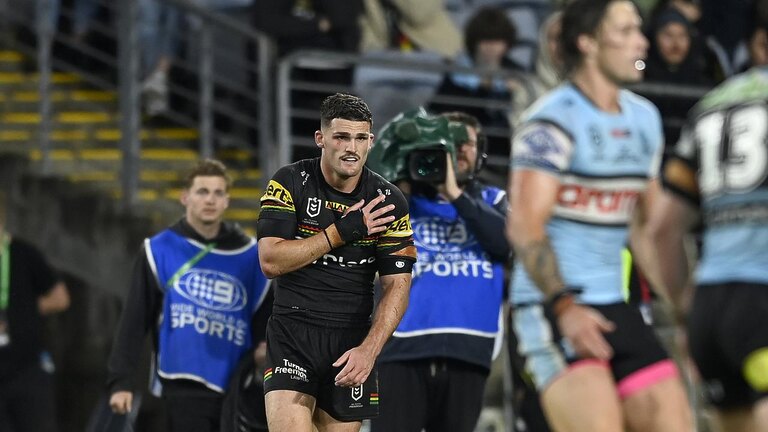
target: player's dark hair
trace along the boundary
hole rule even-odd
[[[360,98],[353,95],[341,93],[337,93],[327,97],[322,102],[320,109],[321,127],[325,128],[329,126],[332,120],[336,118],[353,121],[367,121],[372,128],[372,114],[367,104]]]
[[[562,56],[564,72],[569,74],[580,65],[583,59],[583,54],[578,46],[578,37],[584,34],[595,36],[597,33],[611,3],[624,0],[574,0],[567,3],[563,11],[562,20],[562,29],[560,37],[560,51]]]
[[[198,162],[196,166],[188,173],[185,179],[185,188],[188,189],[192,187],[195,178],[201,176],[223,177],[226,183],[226,188],[228,191],[232,183],[232,177],[228,174],[226,166],[220,161],[213,159],[205,159]]]

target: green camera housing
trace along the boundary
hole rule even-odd
[[[367,160],[368,167],[391,182],[407,179],[429,183],[439,183],[445,179],[445,153],[450,154],[455,169],[457,147],[468,140],[467,128],[462,123],[452,122],[441,116],[430,115],[423,107],[400,113],[382,127]]]

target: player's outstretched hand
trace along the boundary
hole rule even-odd
[[[360,345],[347,351],[339,357],[337,361],[333,363],[333,367],[343,367],[335,378],[335,385],[345,387],[353,387],[361,385],[366,381],[374,366],[375,356]]]

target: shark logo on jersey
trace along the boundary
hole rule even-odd
[[[625,163],[623,162],[637,163],[641,162],[640,155],[633,150],[628,143],[622,143],[618,154],[614,160],[614,163]]]

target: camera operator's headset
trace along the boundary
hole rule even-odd
[[[463,123],[451,121],[446,117],[438,115],[431,115],[422,107],[414,109],[402,112],[396,116],[382,127],[378,134],[375,144],[369,154],[367,164],[369,168],[383,176],[387,181],[394,182],[405,179],[416,180],[424,180],[414,169],[414,155],[424,151],[433,151],[437,150],[450,154],[456,167],[456,147],[469,140],[466,127]],[[474,170],[470,177],[474,178],[484,166],[487,158],[487,138],[478,130],[478,152]]]

